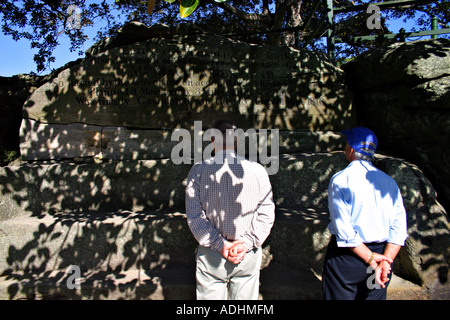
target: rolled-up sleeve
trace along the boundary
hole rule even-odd
[[[397,195],[394,201],[394,209],[395,211],[392,216],[392,221],[390,221],[389,236],[387,242],[403,246],[407,237],[407,221],[406,212],[403,203],[403,199],[401,195],[400,191],[397,187]]]
[[[328,189],[328,203],[331,222],[329,226],[330,232],[336,235],[337,241],[337,245],[340,247],[356,247],[364,242],[353,227],[351,220],[351,205],[350,197],[351,199],[350,189],[342,188],[331,179]]]

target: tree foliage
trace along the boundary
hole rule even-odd
[[[326,16],[326,0],[239,0],[108,0],[98,1],[76,0],[18,0],[12,1],[0,0],[0,11],[2,18],[2,32],[15,40],[26,39],[30,41],[31,48],[38,48],[35,58],[38,73],[49,68],[51,63],[55,60],[52,54],[61,36],[70,38],[71,51],[79,50],[87,39],[86,27],[101,24],[96,40],[115,34],[122,25],[129,21],[139,21],[149,25],[156,23],[175,25],[187,20],[210,32],[227,35],[239,40],[253,43],[286,45],[315,50],[325,50],[324,42],[319,40],[327,31]],[[450,4],[444,0],[418,5],[400,7],[383,11],[382,29],[370,30],[366,27],[367,12],[353,12],[336,16],[336,36],[346,40],[351,36],[390,33],[386,25],[386,20],[402,18],[415,20],[417,29],[430,29],[430,16],[435,15],[442,26],[448,26],[450,21]],[[375,44],[346,45],[338,49],[341,58],[356,54]],[[367,3],[369,0],[334,0],[334,6],[339,7]]]

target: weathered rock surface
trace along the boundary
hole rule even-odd
[[[396,270],[401,274],[408,274],[408,278],[419,284],[425,284],[429,287],[439,286],[443,284],[449,288],[450,236],[448,215],[444,209],[437,200],[437,194],[430,182],[416,165],[388,157],[377,162],[378,167],[395,179],[402,193],[405,207],[407,211],[408,238],[405,246],[399,255],[401,270]]]
[[[354,92],[354,104],[361,122],[375,130],[380,141],[380,148],[392,155],[408,159],[421,167],[438,191],[440,202],[448,209],[450,205],[450,188],[448,184],[450,180],[450,169],[448,165],[450,150],[450,40],[441,38],[434,40],[426,40],[394,44],[384,48],[378,48],[363,54],[344,66],[350,89]]]
[[[84,60],[63,70],[56,76],[36,90],[24,104],[24,119],[21,132],[22,140],[29,140],[30,134],[39,146],[46,145],[55,138],[50,129],[48,137],[40,125],[36,125],[38,133],[28,133],[36,127],[29,120],[51,125],[70,125],[77,123],[113,128],[117,126],[119,135],[126,129],[155,129],[159,130],[179,128],[194,129],[194,121],[203,121],[203,128],[209,128],[214,120],[224,117],[234,121],[239,128],[306,130],[316,131],[339,130],[356,123],[351,104],[351,93],[345,88],[343,71],[328,62],[322,55],[280,46],[258,46],[206,34],[191,36],[180,34],[161,35],[156,26],[149,28],[142,25],[133,25],[134,33],[151,34],[151,30],[156,30],[157,37],[143,37],[140,42],[129,44],[131,37],[127,32],[96,46]],[[81,146],[89,144],[92,137],[75,134]],[[26,144],[21,147],[23,154],[40,153],[35,150],[26,151],[33,146]],[[78,127],[70,126],[63,129],[69,137]]]
[[[0,150],[3,148],[9,151],[20,151],[20,142],[19,140],[23,109],[23,104],[38,87],[52,79],[54,75],[74,64],[79,63],[78,59],[77,61],[70,62],[46,76],[41,76],[24,74],[20,74],[9,77],[0,77],[0,111],[2,115],[0,118]]]
[[[260,47],[198,32],[194,37],[161,25],[149,27],[134,23],[126,25],[116,37],[104,40],[87,51],[87,58],[70,64],[52,74],[48,81],[33,92],[25,104],[21,129],[21,151],[23,160],[40,160],[33,163],[0,168],[0,299],[30,298],[147,299],[194,299],[194,252],[196,244],[187,227],[184,212],[185,180],[192,163],[174,164],[171,153],[178,142],[170,139],[175,128],[193,129],[194,121],[201,120],[205,130],[216,118],[228,118],[244,129],[280,129],[279,142],[281,155],[278,172],[270,176],[277,206],[276,223],[265,244],[261,276],[261,293],[263,298],[321,299],[320,281],[323,259],[328,241],[327,187],[331,176],[347,165],[343,155],[332,151],[342,149],[342,138],[335,132],[357,124],[350,93],[345,89],[343,72],[318,55],[285,47]],[[346,66],[347,73],[359,83],[352,83],[362,123],[373,128],[379,137],[381,150],[403,151],[408,155],[436,151],[424,168],[438,173],[448,150],[448,40],[395,45],[366,54]],[[394,266],[395,279],[406,278],[418,298],[449,298],[449,235],[448,216],[436,197],[436,191],[418,167],[402,160],[377,154],[376,165],[395,178],[401,190],[408,216],[408,239]],[[66,269],[72,265],[81,267],[81,290],[68,290]],[[91,159],[100,155],[104,162],[96,163]]]
[[[12,77],[0,77],[0,111],[2,115],[0,118],[0,146],[8,150],[19,150],[19,130],[22,118],[22,109],[24,101],[31,95],[31,93],[45,81],[45,77],[25,75],[17,75]]]
[[[24,161],[84,158],[91,158],[102,153],[102,158],[106,160],[142,160],[170,158],[174,147],[184,141],[173,134],[175,130],[165,129],[132,129],[124,127],[107,127],[77,123],[65,124],[48,124],[29,119],[23,119],[21,129],[21,156]],[[315,152],[329,152],[335,150],[342,150],[343,142],[341,134],[330,131],[302,131],[280,130],[277,135],[280,153]],[[244,151],[242,155],[248,155],[250,145],[259,141],[259,130],[255,130],[254,140],[252,141],[248,130],[244,132],[240,142]],[[193,157],[195,135],[200,134],[202,150],[211,142],[204,135],[204,131],[195,132],[194,130],[189,130],[191,149],[188,156]],[[274,132],[270,130],[263,132],[268,141],[269,151],[272,140],[276,138]]]
[[[42,293],[38,286],[47,286],[48,294],[77,298],[115,298],[128,296],[135,298],[193,298],[193,254],[196,244],[186,224],[184,212],[184,187],[190,164],[174,165],[169,159],[77,164],[67,162],[0,168],[0,210],[3,219],[0,223],[0,268],[3,279],[2,285],[11,298]],[[279,173],[270,176],[277,208],[276,223],[264,246],[265,257],[262,266],[262,293],[264,297],[283,298],[321,299],[320,277],[324,255],[328,242],[327,186],[332,175],[347,165],[342,153],[310,153],[281,157]],[[436,193],[429,182],[417,167],[399,159],[378,155],[376,164],[396,179],[401,191],[408,214],[408,240],[394,266],[395,274],[440,294],[437,298],[447,295],[449,231],[446,213],[436,201]],[[65,271],[72,264],[82,268],[84,290],[71,292],[65,285],[67,278]],[[276,286],[270,279],[290,269],[296,285],[282,282],[287,291]],[[44,284],[59,282],[59,288]],[[183,278],[176,286],[173,280]]]

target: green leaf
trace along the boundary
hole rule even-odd
[[[199,0],[182,0],[180,4],[180,14],[181,18],[184,18],[190,15],[195,10],[199,3]]]
[[[163,0],[171,4],[172,3],[177,0]]]
[[[228,1],[229,0],[213,0],[216,2],[220,3]]]

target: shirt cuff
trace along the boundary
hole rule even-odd
[[[214,251],[220,252],[220,251],[223,247],[226,240],[221,236],[219,236],[218,239],[211,244],[210,249]]]
[[[338,237],[340,236],[336,235],[337,242],[337,246],[340,247],[357,247],[363,243],[363,241],[361,237],[356,233],[355,232],[355,236],[353,238],[349,239],[346,240]]]
[[[388,239],[387,242],[390,243],[395,244],[400,246],[404,246],[405,244],[405,240],[406,240],[408,236],[407,235],[397,234],[394,235],[390,234]]]
[[[243,241],[245,246],[247,250],[248,253],[250,251],[253,250],[254,246],[252,241],[246,238],[244,238]]]

